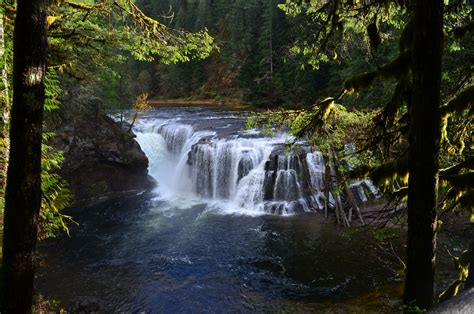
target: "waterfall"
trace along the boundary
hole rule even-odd
[[[192,127],[188,125],[176,124],[167,124],[160,126],[159,133],[164,137],[168,151],[175,155],[180,154],[186,142],[191,136],[193,132]]]
[[[353,191],[358,201],[362,202],[366,202],[370,199],[376,199],[381,197],[380,193],[370,180],[365,180],[353,182],[350,186]]]
[[[324,159],[321,152],[312,152],[308,153],[306,157],[307,159],[307,163],[309,170],[313,200],[317,204],[318,208],[324,208],[324,196],[323,192],[324,186],[325,164]]]
[[[192,181],[195,188],[195,192],[204,197],[216,199],[229,199],[236,194],[239,182],[245,177],[256,167],[262,162],[265,149],[269,150],[267,146],[263,141],[251,141],[247,139],[240,139],[224,140],[207,141],[199,142],[193,146],[188,157],[188,164],[190,168]]]
[[[232,208],[238,212],[257,212],[284,215],[315,211],[323,208],[324,204],[323,184],[325,171],[324,160],[320,152],[312,150],[310,146],[304,143],[290,147],[286,144],[289,138],[285,135],[270,137],[262,137],[254,132],[234,134],[218,134],[216,130],[229,128],[227,124],[220,128],[210,125],[204,130],[195,130],[192,125],[174,121],[151,120],[137,123],[137,140],[150,160],[149,171],[159,184],[158,191],[166,196],[186,193]],[[366,191],[376,191],[372,184],[356,185],[357,196],[362,200],[367,199]]]

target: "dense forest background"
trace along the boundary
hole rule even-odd
[[[120,69],[121,75],[116,77],[105,89],[105,98],[108,106],[115,107],[120,103],[130,104],[137,94],[146,92],[153,98],[167,99],[172,98],[233,99],[266,107],[285,106],[307,106],[313,104],[317,98],[333,94],[340,88],[348,73],[370,70],[374,63],[367,39],[362,36],[355,36],[337,52],[343,54],[343,59],[335,53],[331,62],[322,63],[316,68],[306,64],[305,57],[291,49],[296,41],[302,39],[308,32],[300,21],[301,17],[291,17],[277,6],[286,2],[281,0],[237,0],[233,1],[191,0],[142,0],[138,3],[148,15],[173,28],[196,32],[207,28],[219,48],[208,59],[169,65],[136,61],[130,58]],[[379,87],[375,92],[364,96],[364,101],[348,102],[351,107],[379,107],[382,102],[383,90]],[[388,57],[394,54],[396,45],[387,45],[380,54]]]

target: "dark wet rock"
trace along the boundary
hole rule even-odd
[[[195,155],[197,154],[200,145],[212,145],[211,138],[213,137],[203,137],[195,144],[191,147],[191,149],[188,154],[187,163],[189,165],[191,165]]]
[[[264,181],[264,200],[296,200],[301,197],[305,198],[311,196],[310,176],[306,159],[307,151],[304,147],[293,147],[289,152],[284,145],[274,148],[265,166],[266,175]],[[286,178],[280,178],[280,182],[278,182],[278,172],[285,171]],[[272,212],[278,212],[278,208],[273,208]]]
[[[276,177],[277,173],[276,171],[272,171],[266,170],[265,175],[263,187],[263,199],[266,200],[273,200],[273,194]],[[265,165],[265,169],[267,169],[267,164],[271,161],[267,161]]]
[[[244,152],[242,157],[238,165],[238,181],[240,181],[240,179],[248,175],[250,172],[255,166],[250,156],[249,157],[249,152]]]
[[[75,116],[62,117],[61,125],[55,131],[56,135],[53,144],[55,148],[63,150],[65,159],[62,167],[61,174],[69,183],[71,189],[75,196],[75,201],[92,201],[127,192],[136,192],[145,190],[153,185],[147,171],[148,159],[134,139],[134,135],[107,116],[96,117],[92,115],[83,113]]]
[[[268,259],[264,259],[260,260],[254,260],[249,263],[254,267],[264,270],[273,272],[277,273],[282,272],[284,271],[283,267],[276,261],[275,261]]]

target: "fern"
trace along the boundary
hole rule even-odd
[[[69,188],[68,184],[58,173],[64,160],[64,155],[62,151],[58,151],[46,144],[55,134],[51,132],[43,132],[42,157],[42,204],[40,212],[40,225],[39,238],[54,237],[62,231],[69,235],[69,229],[68,224],[75,223],[71,216],[66,215],[61,212],[71,205],[73,196]],[[44,107],[46,111],[51,111],[59,108],[60,103],[58,97],[62,91],[57,73],[52,70],[47,72],[45,83],[45,92],[46,98]]]

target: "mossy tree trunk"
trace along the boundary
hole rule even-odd
[[[46,31],[47,0],[18,0],[14,32],[13,91],[13,99],[11,113],[10,142],[10,153],[5,200],[4,235],[3,248],[3,272],[2,313],[30,313],[32,305],[33,286],[35,267],[34,257],[38,225],[38,216],[41,203],[41,149],[44,99],[45,99],[44,86],[46,48],[47,44]]]
[[[10,109],[10,98],[7,73],[7,60],[5,46],[5,39],[4,14],[1,7],[0,10],[0,197],[4,197],[6,178],[6,171],[8,163],[8,124]]]
[[[412,60],[413,94],[410,109],[410,150],[408,208],[407,267],[404,296],[404,300],[407,305],[417,306],[426,310],[432,306],[433,298],[435,256],[436,242],[436,212],[438,173],[438,160],[440,136],[440,109],[441,64],[443,29],[443,0],[418,0],[412,2],[414,25]]]

